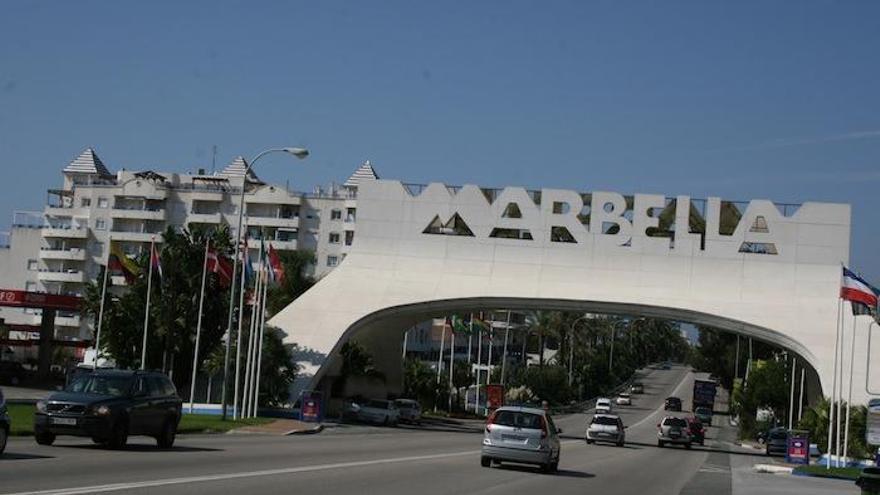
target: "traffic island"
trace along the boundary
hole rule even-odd
[[[235,433],[254,434],[277,435],[281,436],[314,434],[319,433],[324,429],[323,424],[317,423],[308,423],[297,420],[287,419],[276,419],[262,424],[242,427],[232,431]]]
[[[833,467],[829,469],[823,465],[812,465],[810,466],[799,466],[793,469],[792,474],[800,476],[804,476],[839,479],[854,481],[858,479],[862,473],[862,469],[858,467]]]

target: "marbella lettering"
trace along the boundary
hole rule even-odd
[[[737,245],[739,252],[778,255],[773,233],[775,223],[788,220],[771,201],[753,200],[742,211],[717,197],[693,202],[687,195],[671,198],[653,194],[637,194],[627,197],[619,193],[599,191],[583,195],[575,191],[544,189],[539,192],[513,187],[497,190],[487,190],[472,186],[451,189],[441,185],[430,184],[413,201],[423,206],[427,226],[422,230],[424,234],[513,239],[524,242],[529,241],[578,244],[590,243],[596,235],[606,244],[624,247],[680,249],[684,246],[705,250],[707,241],[726,239],[743,241]],[[437,208],[444,201],[448,204],[449,210]]]

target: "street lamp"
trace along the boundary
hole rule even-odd
[[[611,340],[610,352],[609,359],[609,376],[613,370],[613,359],[615,338],[615,334],[617,326],[628,322],[630,326],[637,321],[644,320],[644,317],[640,317],[633,320],[621,320],[612,325]]]
[[[573,379],[573,351],[574,343],[575,327],[578,322],[587,319],[593,315],[586,313],[572,322],[570,329],[571,340],[569,345],[570,349],[568,377],[568,385],[571,386]]]
[[[268,149],[260,153],[248,163],[244,173],[238,208],[238,225],[236,233],[235,252],[231,287],[230,294],[225,350],[222,396],[222,420],[227,420],[227,388],[229,373],[229,364],[233,315],[235,304],[235,294],[234,285],[238,275],[240,247],[242,236],[242,228],[245,190],[248,174],[253,166],[259,159],[268,154],[279,152],[290,154],[299,159],[304,159],[309,156],[309,152],[306,148],[294,147]],[[241,320],[241,314],[238,319]]]

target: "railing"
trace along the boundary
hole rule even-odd
[[[156,207],[142,206],[144,207],[136,206],[131,206],[115,205],[112,210],[133,211],[158,212],[164,211],[164,207]]]

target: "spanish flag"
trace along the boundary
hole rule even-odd
[[[136,262],[123,253],[118,244],[111,243],[110,253],[108,263],[108,268],[115,271],[121,271],[127,283],[131,284],[140,274],[141,271]]]

